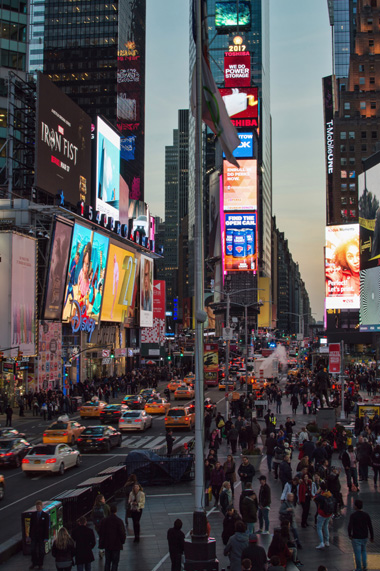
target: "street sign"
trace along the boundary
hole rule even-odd
[[[297,341],[302,341],[304,339],[304,335],[302,333],[298,333],[297,336]]]
[[[340,343],[333,343],[333,344],[329,344],[329,372],[332,373],[340,373],[341,367],[341,366]]]
[[[108,358],[104,358],[102,359],[102,363],[103,365],[107,365],[111,364],[112,360],[113,359],[106,357]]]
[[[234,340],[233,339],[233,329],[229,327],[225,327],[227,328],[223,328],[223,340],[228,341]]]
[[[108,349],[103,349],[102,352],[102,356],[103,358],[107,358],[110,357],[110,350]]]

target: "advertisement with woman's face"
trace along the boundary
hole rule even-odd
[[[145,256],[141,255],[140,285],[140,327],[153,327],[153,260]]]
[[[76,223],[74,228],[67,274],[66,287],[62,320],[65,321],[70,320],[76,312],[75,308],[78,303],[82,313],[97,322],[99,319],[104,287],[105,272],[108,254],[109,238],[102,234],[95,232],[89,228]]]
[[[360,261],[359,238],[359,224],[351,224],[353,225],[330,226],[326,227],[325,266],[326,288],[326,309],[340,309],[345,308],[358,309],[360,306]]]

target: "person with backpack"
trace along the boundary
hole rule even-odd
[[[92,512],[92,520],[95,528],[99,536],[100,527],[102,520],[110,515],[110,507],[106,503],[105,498],[102,494],[98,494],[98,496],[96,497]],[[104,554],[104,550],[99,548],[99,558],[102,558]]]
[[[321,493],[317,495],[314,499],[317,506],[318,513],[317,518],[317,531],[320,542],[316,549],[322,549],[325,547],[329,547],[329,522],[335,510],[335,500],[332,494],[327,489],[326,483],[322,482],[320,484],[320,489]]]

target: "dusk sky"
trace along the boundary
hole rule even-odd
[[[325,215],[325,173],[323,113],[322,104],[322,77],[332,73],[331,31],[327,8],[327,0],[293,0],[289,3],[282,0],[268,0],[271,7],[270,37],[271,55],[271,102],[272,124],[273,213],[276,217],[278,228],[285,233],[293,259],[299,263],[301,275],[306,285],[315,319],[321,320],[323,316],[324,294],[324,269],[323,258]],[[156,0],[147,1],[146,130],[145,200],[149,203],[151,212],[164,218],[164,168],[165,146],[172,144],[172,130],[177,127],[177,109],[188,108],[189,94],[188,50],[189,46],[189,0],[165,0],[165,6]]]

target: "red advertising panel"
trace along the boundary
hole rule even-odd
[[[220,89],[220,92],[225,104],[228,115],[232,119],[241,119],[248,118],[246,119],[258,118],[258,87],[245,87],[247,88]]]
[[[332,373],[340,373],[341,365],[340,344],[338,343],[332,343],[334,344],[329,344],[329,372]]]
[[[153,287],[153,327],[145,327],[141,328],[141,343],[162,344],[165,342],[165,324],[166,302],[165,304],[166,295],[165,288],[166,284],[164,280],[154,280]]]
[[[243,52],[237,53],[229,52],[225,52],[224,57],[224,74],[225,86],[226,88],[235,87],[250,87],[251,81],[251,60],[249,52]]]
[[[218,359],[218,344],[206,343],[204,346],[204,381],[207,386],[218,386],[218,368],[219,364]]]
[[[224,185],[223,202],[225,211],[253,211],[257,210],[257,160],[239,160],[240,169],[231,164],[227,161],[223,162],[223,187]]]

